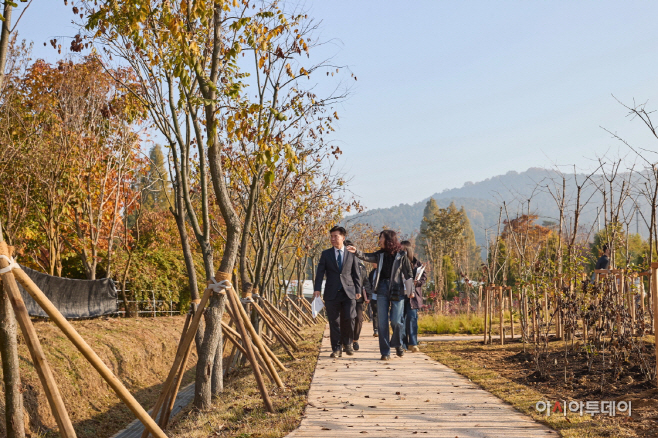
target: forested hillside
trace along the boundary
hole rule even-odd
[[[530,199],[530,211],[540,217],[540,222],[545,221],[557,222],[559,215],[558,205],[553,197],[562,191],[562,177],[557,171],[538,168],[531,168],[521,173],[513,171],[475,183],[468,182],[459,188],[447,189],[432,195],[439,207],[444,208],[454,202],[457,207],[464,207],[471,222],[478,245],[485,246],[487,229],[495,233],[501,206],[506,203],[510,218],[515,217],[522,211],[527,211]],[[385,226],[399,230],[404,234],[418,233],[424,208],[430,196],[413,204],[402,204],[388,208],[374,209],[346,218],[346,223],[366,223],[377,229]],[[596,174],[582,189],[581,204],[589,200],[590,204],[583,207],[580,221],[582,227],[596,226],[597,210],[603,198],[597,187],[603,187],[605,180],[602,175]],[[582,185],[588,175],[584,174],[565,174],[566,191],[565,206],[572,208],[575,202],[577,186]],[[648,210],[644,199],[636,196],[635,201],[640,205],[643,212]],[[629,198],[626,203],[626,211],[630,214],[634,208],[633,200]],[[616,185],[628,176],[619,174]],[[631,231],[636,232],[636,222],[632,221]],[[641,178],[641,174],[634,174],[633,179]],[[640,217],[640,233],[642,233],[642,221]],[[507,216],[503,210],[503,220]]]

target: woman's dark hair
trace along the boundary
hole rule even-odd
[[[407,253],[407,255],[411,263],[413,263],[415,257],[413,248],[410,241],[406,240],[403,241],[399,243],[402,247]]]
[[[379,236],[384,238],[384,246],[382,249],[386,252],[390,254],[394,254],[398,252],[401,248],[400,244],[398,241],[396,232],[392,230],[383,230]]]

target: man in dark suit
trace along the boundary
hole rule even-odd
[[[346,250],[344,243],[346,231],[343,227],[335,226],[330,231],[332,248],[326,250],[322,252],[317,268],[314,289],[314,297],[320,297],[322,284],[326,274],[326,280],[324,292],[324,300],[329,321],[332,352],[331,357],[341,357],[341,343],[347,355],[354,355],[352,343],[354,320],[356,316],[356,296],[361,290],[361,279],[359,266],[355,255]],[[341,321],[346,329],[341,333]]]

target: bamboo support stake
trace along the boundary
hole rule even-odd
[[[266,306],[265,307],[274,315],[279,318],[282,323],[288,326],[293,333],[301,340],[304,340],[299,329],[295,323],[291,320],[277,308],[273,304],[266,300],[263,300]]]
[[[294,339],[277,320],[267,313],[258,303],[254,303],[255,307],[260,314],[263,319],[268,325],[276,337],[277,333],[280,338],[288,344],[296,351],[299,351],[298,345]]]
[[[277,324],[277,323],[270,318],[257,303],[253,303],[254,308],[259,314],[263,320],[268,326],[272,332],[273,335],[279,342],[294,361],[296,359],[294,355],[290,350],[288,346],[289,345],[296,351],[298,351],[298,346],[293,339],[287,336],[287,333],[284,333]]]
[[[13,272],[19,281],[32,297],[48,315],[52,321],[56,324],[110,386],[124,403],[144,425],[147,431],[159,438],[167,438],[164,433],[155,422],[134,398],[121,382],[105,364],[63,316],[59,311],[48,299],[32,280],[20,269],[15,269]]]
[[[287,368],[282,364],[278,358],[265,343],[263,343],[259,335],[256,332],[256,337],[258,338],[256,342],[260,341],[264,351],[260,351],[261,349],[253,340],[252,343],[257,346],[256,350],[258,350],[264,358],[268,358],[267,363],[271,368],[270,372],[274,371],[276,385],[282,388],[285,386],[279,386],[279,382],[283,384],[276,371],[272,362],[283,371],[287,371]],[[254,331],[249,331],[253,338]],[[244,317],[247,314],[245,309],[245,313],[241,315]],[[244,311],[244,307],[240,305],[239,307]],[[246,325],[247,329],[249,329],[249,325]],[[249,320],[249,324],[252,322]]]
[[[227,289],[227,297],[234,316],[234,320],[239,330],[240,335],[244,343],[244,349],[247,357],[251,363],[253,372],[267,411],[274,414],[274,409],[260,372],[259,366],[251,344],[247,330],[245,327],[245,319],[249,321],[248,317],[246,318],[239,318],[240,310],[244,311],[237,296],[232,287]],[[218,275],[225,275],[227,279],[231,276],[218,271]]]
[[[514,339],[514,328],[513,307],[513,291],[511,287],[508,287],[509,291],[509,313],[510,317],[511,337],[512,342]]]
[[[76,434],[71,422],[48,363],[46,359],[37,335],[22,298],[12,270],[2,274],[2,284],[12,306],[17,321],[23,334],[36,370],[52,412],[58,426],[60,435],[64,438],[75,438]],[[0,242],[0,254],[9,257],[10,251],[5,242]],[[3,257],[0,261],[0,268],[8,268],[9,262]]]
[[[488,294],[489,288],[487,287],[485,288],[484,289],[484,302],[485,300],[484,307],[484,344],[487,344],[487,324],[489,305],[489,292]]]
[[[285,386],[281,380],[271,360],[272,359],[281,369],[285,371],[285,367],[271,351],[265,346],[252,325],[250,319],[246,313],[245,309],[240,305],[240,301],[236,292],[232,289],[228,289],[228,295],[233,298],[237,307],[237,313],[234,308],[234,318],[238,323],[240,320],[239,315],[241,315],[246,329],[251,335],[252,341],[258,349],[270,372],[274,377],[279,388],[284,388]]]
[[[186,334],[183,343],[180,347],[179,353],[175,356],[174,361],[167,378],[164,383],[160,394],[151,412],[152,419],[155,419],[158,413],[165,402],[166,397],[170,390],[171,386],[183,360],[184,356],[181,352],[186,350],[193,341],[206,305],[212,292],[211,288],[206,288]],[[145,429],[141,437],[145,438],[149,435],[149,430]]]
[[[658,339],[658,262],[651,262],[651,297],[653,301],[653,312],[654,316],[653,321],[653,328],[654,336]],[[658,342],[655,342],[656,354],[656,374],[658,377]]]
[[[176,380],[171,390],[168,395],[168,399],[164,405],[163,411],[160,416],[159,423],[161,428],[166,429],[172,409],[173,409],[176,399],[185,371],[191,350],[192,344],[191,342],[187,348],[177,375]],[[192,312],[188,312],[181,335],[176,355],[179,355],[192,318]]]
[[[307,324],[311,326],[315,324],[314,323],[313,320],[306,315],[287,295],[286,298],[292,306],[298,313],[298,314],[302,319]]]
[[[499,323],[500,335],[500,345],[504,345],[504,305],[503,288],[504,287],[500,286],[498,287],[499,293],[499,315],[500,319]]]
[[[233,329],[229,325],[222,321],[222,327],[227,338],[242,354],[246,356],[246,351],[244,347],[239,344],[240,335]],[[260,354],[256,348],[255,349],[252,342],[252,350],[258,362],[260,371],[266,374],[269,380],[274,384],[276,384],[275,378],[271,375]],[[248,340],[251,342],[251,339]]]

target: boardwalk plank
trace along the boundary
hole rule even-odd
[[[361,349],[351,357],[344,355],[338,359],[330,359],[329,328],[325,330],[319,359],[309,393],[307,408],[299,428],[287,436],[296,438],[368,436],[387,437],[486,437],[525,438],[559,436],[556,432],[526,416],[449,368],[431,359],[423,353],[407,353],[402,359],[395,356],[389,361],[381,361],[377,338],[372,337],[372,326],[366,323],[359,342]]]

